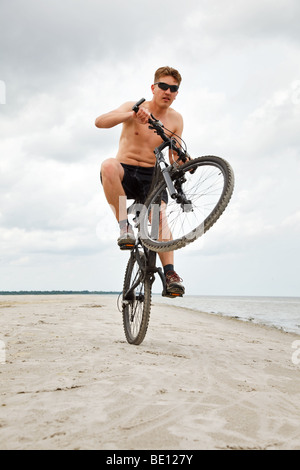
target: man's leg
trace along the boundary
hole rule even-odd
[[[174,252],[172,251],[168,252],[166,252],[158,253],[161,261],[161,263],[163,267],[169,265],[173,265],[174,267]]]
[[[129,225],[127,217],[128,217],[126,203],[127,198],[123,187],[122,182],[124,175],[124,170],[121,164],[115,159],[108,159],[103,162],[101,168],[101,178],[104,191],[106,198],[116,217],[119,223],[120,231],[120,236],[118,239],[118,244],[122,250],[125,249],[131,249],[135,242],[135,236],[131,226]]]
[[[174,270],[174,252],[164,252],[159,254],[159,256],[163,267],[166,280],[166,286],[168,293],[171,293],[175,295],[182,295],[185,293],[185,289],[182,283],[182,280]]]
[[[101,173],[102,183],[104,191],[106,198],[112,209],[118,221],[119,222],[127,219],[126,198],[125,192],[122,185],[122,181],[124,176],[124,170],[121,164],[115,159],[111,158],[104,161],[101,166]]]
[[[184,287],[181,282],[182,280],[177,274],[174,269],[174,254],[173,250],[168,252],[164,252],[158,253],[163,267],[166,280],[166,284],[168,292],[182,295],[185,291]],[[172,240],[172,234],[170,229],[168,225],[166,214],[166,205],[163,201],[161,205],[160,227],[159,231],[160,235],[159,238],[165,240]]]

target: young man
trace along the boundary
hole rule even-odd
[[[136,242],[132,228],[128,223],[127,216],[126,204],[122,204],[122,198],[137,199],[142,203],[144,202],[150,187],[155,164],[154,148],[158,146],[162,141],[160,137],[148,128],[148,120],[151,114],[161,121],[165,127],[180,137],[183,130],[183,117],[170,106],[176,98],[181,81],[181,77],[178,71],[170,67],[161,67],[155,72],[154,83],[151,87],[153,96],[151,101],[145,102],[140,107],[137,113],[131,110],[135,102],[127,102],[115,110],[111,111],[96,118],[95,125],[99,128],[110,128],[122,123],[122,129],[118,152],[115,158],[109,158],[102,163],[101,170],[101,179],[106,199],[111,206],[119,223],[120,229],[119,246]],[[169,252],[159,253],[164,270],[168,292],[179,293],[183,294],[185,290],[180,278],[174,270],[174,252]]]

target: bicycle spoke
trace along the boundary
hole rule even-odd
[[[143,243],[149,248],[156,251],[166,251],[183,247],[200,236],[213,225],[220,216],[229,202],[233,189],[233,174],[229,164],[218,157],[201,157],[185,165],[172,175],[174,186],[177,192],[174,200],[169,196],[167,207],[161,205],[161,214],[159,232],[155,238],[151,231],[151,219],[150,215],[153,204],[162,197],[162,193],[167,188],[164,183],[154,190],[146,202],[149,219],[148,228],[141,224],[142,229]]]
[[[141,252],[138,256],[136,253],[132,253],[127,266],[124,283],[123,292],[123,305],[122,309],[124,330],[127,341],[132,344],[140,344],[144,338],[147,330],[149,320],[151,303],[151,286],[148,278],[145,279],[145,275],[140,266],[140,262],[146,262],[145,256]]]

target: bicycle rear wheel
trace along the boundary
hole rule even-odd
[[[175,189],[183,196],[183,203],[170,198],[167,205],[162,201],[163,192],[167,189],[165,181],[161,182],[149,195],[141,212],[139,221],[140,238],[142,243],[151,250],[158,252],[172,251],[181,248],[194,241],[214,225],[226,208],[231,198],[234,186],[234,176],[232,168],[226,160],[215,156],[203,156],[190,161],[172,171],[171,176]]]
[[[132,252],[128,262],[125,274],[123,289],[122,311],[124,332],[128,343],[138,345],[144,340],[147,330],[149,322],[151,305],[151,286],[152,286],[149,275],[145,273],[146,258],[143,252],[137,250]]]

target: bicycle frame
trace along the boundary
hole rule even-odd
[[[140,268],[140,274],[128,291],[124,294],[123,298],[123,302],[132,300],[133,295],[135,290],[140,283],[144,280],[146,276],[149,276],[151,284],[152,285],[155,279],[155,273],[158,273],[162,283],[163,288],[162,295],[165,296],[167,295],[166,286],[166,281],[163,272],[162,268],[156,266],[156,261],[157,253],[148,249],[138,240],[134,248],[131,252],[131,257],[135,258]],[[142,248],[146,259],[146,263],[143,263],[140,254],[140,249]]]
[[[158,164],[161,170],[163,176],[166,182],[170,195],[171,199],[176,197],[176,191],[172,181],[170,175],[171,166],[167,164],[167,163],[162,152],[165,148],[169,148],[170,150],[171,143],[167,141],[168,142],[163,142],[159,147],[155,148],[154,152]]]

